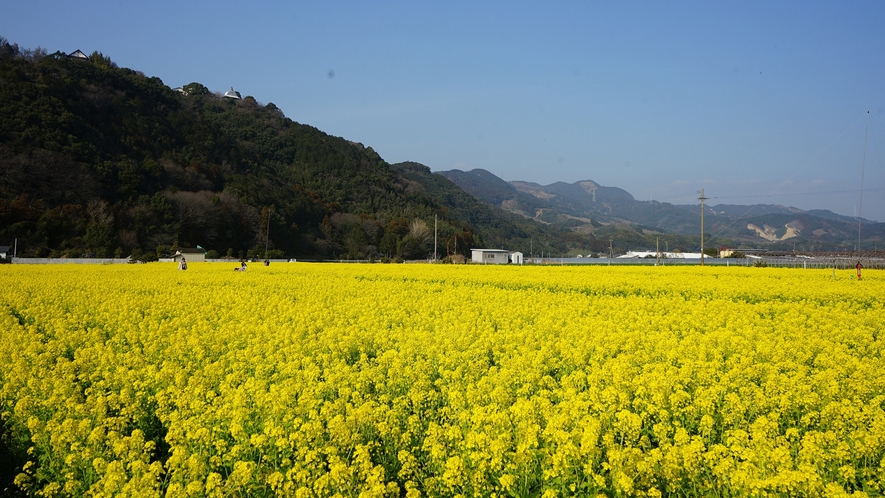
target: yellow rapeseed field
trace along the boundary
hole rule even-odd
[[[596,496],[867,496],[885,492],[885,274],[869,270],[859,282],[845,272],[736,267],[521,267],[505,266],[274,264],[234,273],[233,265],[194,263],[184,272],[171,263],[141,265],[0,265],[0,411],[3,449],[18,467],[15,483],[28,494],[43,496]]]

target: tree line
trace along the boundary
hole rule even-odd
[[[517,245],[537,235],[550,251],[566,252],[570,246],[568,233],[534,224],[483,205],[448,181],[416,162],[390,166],[372,149],[291,120],[273,103],[261,104],[255,98],[225,99],[195,81],[176,91],[154,77],[118,65],[97,51],[84,60],[43,49],[24,50],[0,37],[0,242],[18,240],[19,256],[134,256],[146,260],[170,253],[174,248],[201,246],[219,254],[240,257],[392,258],[419,259],[433,255],[431,226],[437,217],[438,255],[469,255],[470,247]],[[578,237],[576,245],[586,245],[586,238]]]

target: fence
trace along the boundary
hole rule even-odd
[[[885,259],[879,258],[866,258],[862,257],[858,258],[841,257],[827,258],[807,258],[785,257],[764,257],[757,260],[764,262],[766,266],[773,267],[806,268],[827,269],[831,268],[840,269],[854,269],[859,262],[864,269],[885,269]]]
[[[816,269],[854,269],[859,261],[864,269],[885,269],[885,258],[875,257],[850,257],[844,256],[828,257],[762,256],[751,258],[704,258],[704,264],[710,266],[743,266],[747,267],[758,266]],[[664,258],[658,260],[654,258],[526,258],[525,264],[544,265],[654,265],[669,266],[700,265],[700,259]]]
[[[761,265],[772,267],[817,269],[854,269],[858,262],[866,269],[885,269],[885,258],[877,257],[850,257],[846,256],[824,257],[801,257],[766,256],[753,258],[705,258],[704,264],[712,266],[750,266]],[[688,265],[700,265],[700,259],[682,259],[674,258],[657,260],[653,258],[610,259],[606,258],[525,258],[525,264],[534,265],[654,265],[659,264],[663,266]],[[125,264],[133,262],[128,258],[8,258],[12,264]],[[297,260],[304,262],[353,263],[369,263],[371,260]],[[239,264],[239,260],[232,259],[207,259],[206,262]],[[294,259],[272,259],[268,262],[276,264],[297,261]],[[171,263],[173,259],[160,259],[160,263]],[[425,260],[407,262],[416,263],[431,262]],[[253,264],[263,264],[263,260],[258,262]]]
[[[9,259],[12,264],[125,264],[130,263],[130,258],[21,258],[15,257]]]

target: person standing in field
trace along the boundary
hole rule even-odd
[[[862,266],[859,260],[856,266],[857,278],[857,280],[861,280],[861,272]]]
[[[179,263],[179,270],[187,270],[187,263],[184,257],[182,257]]]

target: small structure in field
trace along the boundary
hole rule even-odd
[[[511,252],[501,249],[471,249],[472,256],[470,260],[474,263],[489,264],[509,264],[507,263],[523,264],[523,254],[520,252]]]
[[[174,262],[179,263],[183,257],[188,263],[195,262],[205,262],[206,251],[202,248],[198,247],[196,248],[180,248],[173,256]]]

